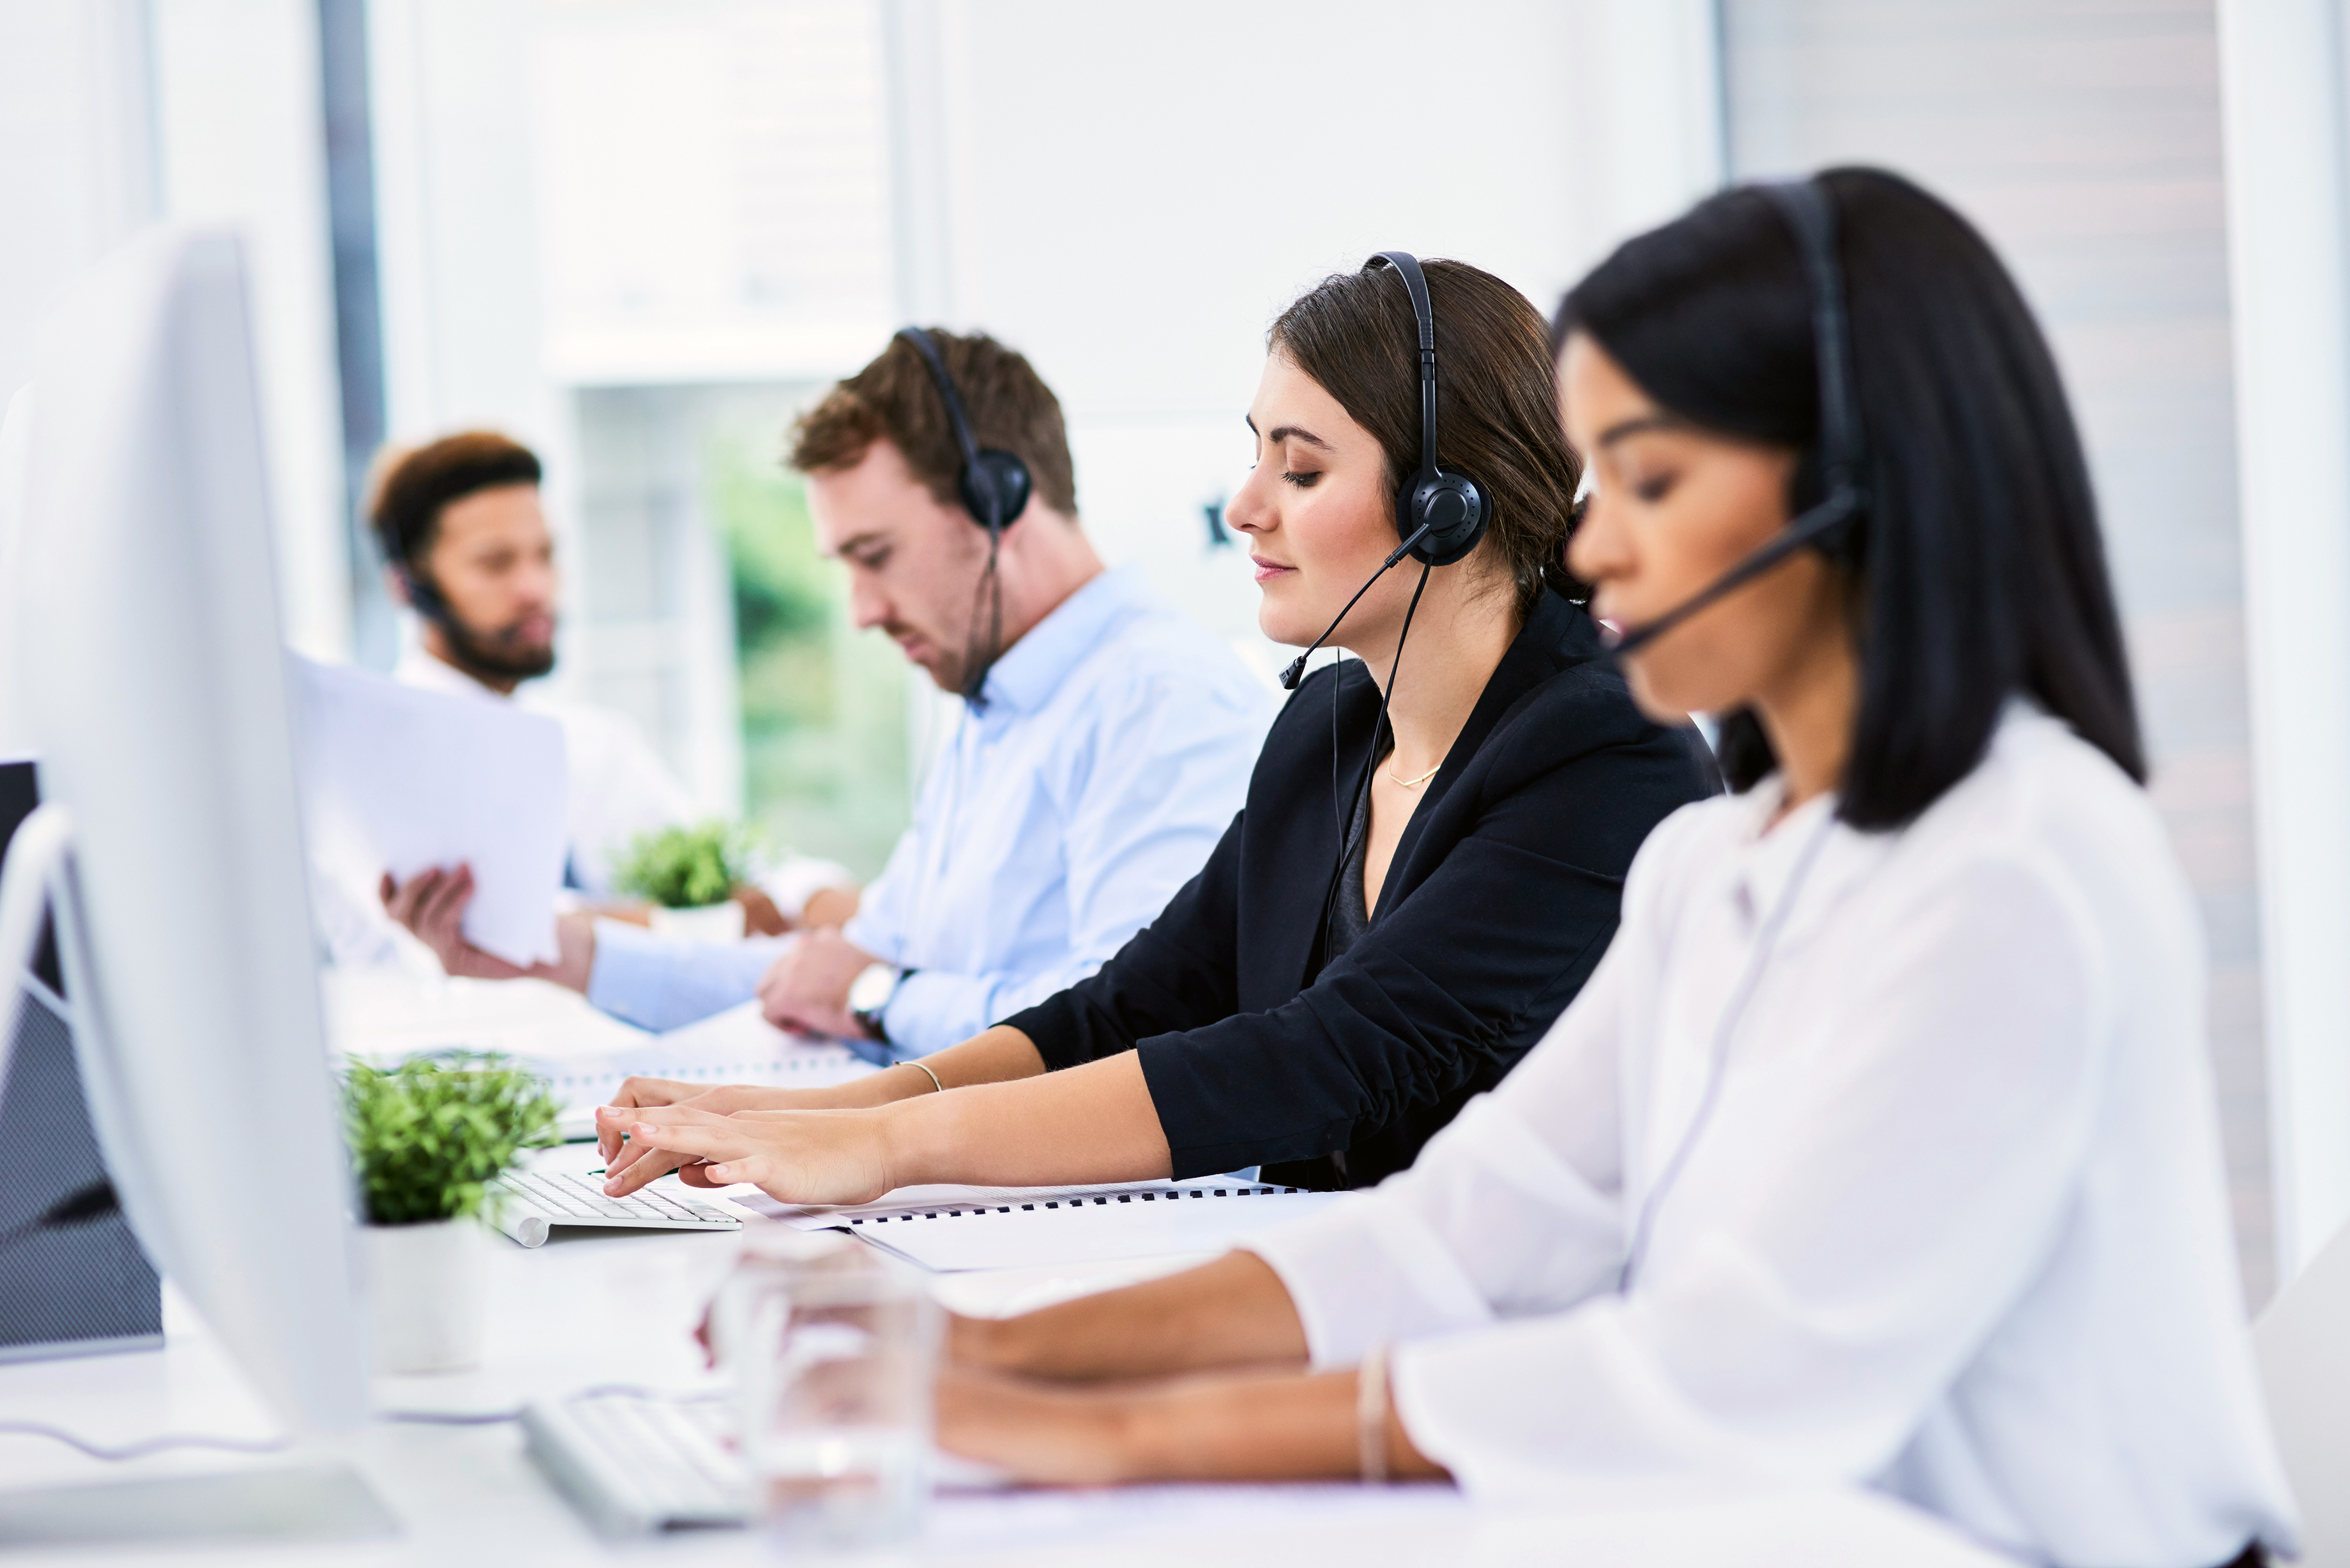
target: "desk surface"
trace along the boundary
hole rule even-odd
[[[1221,1568],[1309,1563],[1604,1563],[1904,1564],[1906,1568],[1980,1568],[2000,1562],[1915,1513],[1872,1495],[1825,1490],[1630,1494],[1619,1484],[1534,1513],[1477,1509],[1450,1488],[1179,1487],[941,1497],[920,1550],[860,1559],[1036,1565],[1097,1563],[1114,1551],[1121,1568],[1212,1561]],[[689,1334],[712,1287],[731,1265],[740,1240],[725,1233],[601,1234],[562,1238],[529,1251],[491,1236],[491,1337],[482,1370],[468,1375],[380,1380],[383,1408],[485,1412],[604,1382],[687,1387],[706,1377]],[[594,1536],[526,1458],[515,1425],[456,1427],[376,1423],[344,1449],[404,1525],[400,1538],[370,1544],[9,1553],[12,1564],[213,1563],[510,1565],[552,1563],[771,1563],[777,1560],[754,1532],[725,1532],[619,1544]],[[166,1432],[267,1438],[275,1426],[203,1326],[167,1295],[167,1348],[140,1354],[0,1366],[0,1418],[48,1422],[99,1442],[124,1443]],[[212,1471],[280,1461],[183,1449],[126,1464],[103,1464],[47,1439],[0,1434],[0,1475],[10,1489]],[[942,1279],[941,1294],[964,1312],[1012,1311],[1180,1267],[1176,1259],[1084,1269],[1032,1270]]]

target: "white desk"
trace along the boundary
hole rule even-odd
[[[1632,1495],[1618,1484],[1537,1514],[1482,1511],[1448,1488],[1160,1488],[941,1498],[920,1549],[858,1560],[1055,1567],[1117,1561],[1120,1568],[1212,1562],[1219,1568],[1443,1563],[1701,1564],[1982,1568],[2000,1562],[1921,1517],[1872,1496],[1828,1491]],[[492,1237],[492,1330],[484,1368],[473,1375],[381,1380],[379,1401],[386,1407],[488,1411],[607,1381],[681,1386],[704,1376],[690,1329],[740,1242],[723,1233],[561,1236],[531,1251]],[[367,1544],[8,1553],[11,1565],[253,1564],[530,1568],[540,1563],[770,1564],[779,1560],[754,1532],[726,1532],[615,1544],[593,1535],[526,1458],[515,1426],[435,1427],[377,1423],[344,1449],[404,1526],[400,1539]],[[134,1355],[0,1366],[0,1418],[50,1422],[97,1441],[121,1443],[164,1432],[269,1437],[273,1426],[213,1341],[167,1297],[167,1348]],[[218,1470],[280,1461],[187,1449],[126,1464],[101,1464],[44,1438],[0,1435],[0,1485],[15,1488]],[[1003,1310],[1146,1276],[1185,1261],[951,1277],[941,1293],[962,1310]]]

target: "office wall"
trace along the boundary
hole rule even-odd
[[[319,57],[315,0],[172,0],[151,6],[154,130],[163,214],[174,221],[229,226],[244,237],[272,480],[282,610],[288,643],[312,657],[335,660],[348,653],[351,618],[330,252],[326,205]]]
[[[346,647],[348,623],[338,454],[332,450],[337,416],[319,167],[316,41],[306,0],[182,0],[160,7],[131,0],[61,0],[0,5],[0,403],[28,378],[37,324],[61,294],[94,262],[157,218],[229,226],[244,241],[265,428],[273,462],[280,595],[288,639],[307,652],[334,658]],[[0,752],[22,748],[9,714],[6,626],[0,623]]]
[[[1287,660],[1254,631],[1255,591],[1241,551],[1211,552],[1201,508],[1228,494],[1252,455],[1243,418],[1262,365],[1264,329],[1285,303],[1321,277],[1389,247],[1470,261],[1508,278],[1545,311],[1609,243],[1710,188],[1719,174],[1711,14],[1702,2],[1476,0],[1449,5],[1433,27],[1424,7],[1387,0],[1346,5],[1208,0],[1178,7],[1107,7],[1066,0],[947,6],[901,0],[892,9],[900,96],[899,183],[921,203],[899,221],[910,313],[987,328],[1024,350],[1061,395],[1073,431],[1082,513],[1108,557],[1141,563],[1158,585],[1269,671]]]
[[[1723,10],[1729,156],[1740,177],[1791,173],[1846,161],[1885,164],[1921,180],[1980,223],[2012,267],[2051,336],[2088,446],[2153,756],[2155,796],[2194,884],[2211,958],[2210,1030],[2243,1279],[2252,1301],[2265,1300],[2275,1275],[2242,567],[2237,519],[2227,223],[2215,19],[2210,0],[1910,0],[1898,7],[1859,0],[1725,0]]]
[[[158,202],[143,10],[134,0],[100,0],[85,5],[0,5],[0,208],[7,216],[0,224],[0,408],[4,408],[30,377],[38,324],[43,315],[81,271],[154,214]],[[0,756],[24,755],[30,743],[15,714],[12,496],[0,495]]]

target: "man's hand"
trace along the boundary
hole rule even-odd
[[[778,936],[796,929],[796,923],[779,908],[766,892],[755,887],[743,887],[735,889],[732,897],[743,909],[745,934],[752,936]]]
[[[554,964],[537,963],[525,969],[478,949],[463,936],[462,922],[474,888],[469,864],[429,869],[399,885],[388,872],[381,877],[378,893],[390,917],[416,935],[439,959],[445,971],[453,976],[490,979],[540,978],[585,992],[594,960],[593,918],[583,914],[566,914],[557,920],[558,957]]]
[[[808,929],[773,962],[757,987],[764,1018],[776,1027],[844,1037],[861,1037],[866,1032],[847,1009],[847,995],[852,981],[876,959],[846,940],[837,929]]]
[[[810,895],[801,913],[800,925],[807,929],[844,926],[858,911],[861,895],[859,888],[852,887],[821,888]]]

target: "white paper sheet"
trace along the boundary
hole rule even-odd
[[[839,1044],[781,1030],[766,1023],[755,1000],[663,1034],[644,1034],[625,1048],[580,1054],[544,1068],[567,1106],[564,1123],[567,1137],[591,1136],[593,1107],[608,1101],[629,1075],[656,1076],[715,1085],[733,1084],[805,1089],[824,1088],[866,1075],[878,1069]]]
[[[641,1075],[711,1084],[744,1083],[809,1088],[830,1086],[876,1070],[840,1045],[797,1036],[765,1023],[755,1001],[663,1035],[644,1031],[599,1012],[573,992],[539,981],[498,981],[417,976],[396,971],[330,970],[323,975],[329,1037],[335,1050],[386,1064],[412,1054],[454,1048],[495,1051],[514,1056],[546,1077],[565,1106],[561,1126],[566,1137],[592,1137],[594,1106],[607,1102],[628,1075]]]
[[[483,950],[519,965],[556,957],[554,904],[566,859],[566,749],[560,723],[505,703],[419,691],[368,672],[324,665],[289,654],[296,701],[296,738],[305,819],[311,852],[325,870],[352,887],[370,887],[384,870],[401,881],[432,867],[470,863],[476,887],[463,924],[465,937]]]

